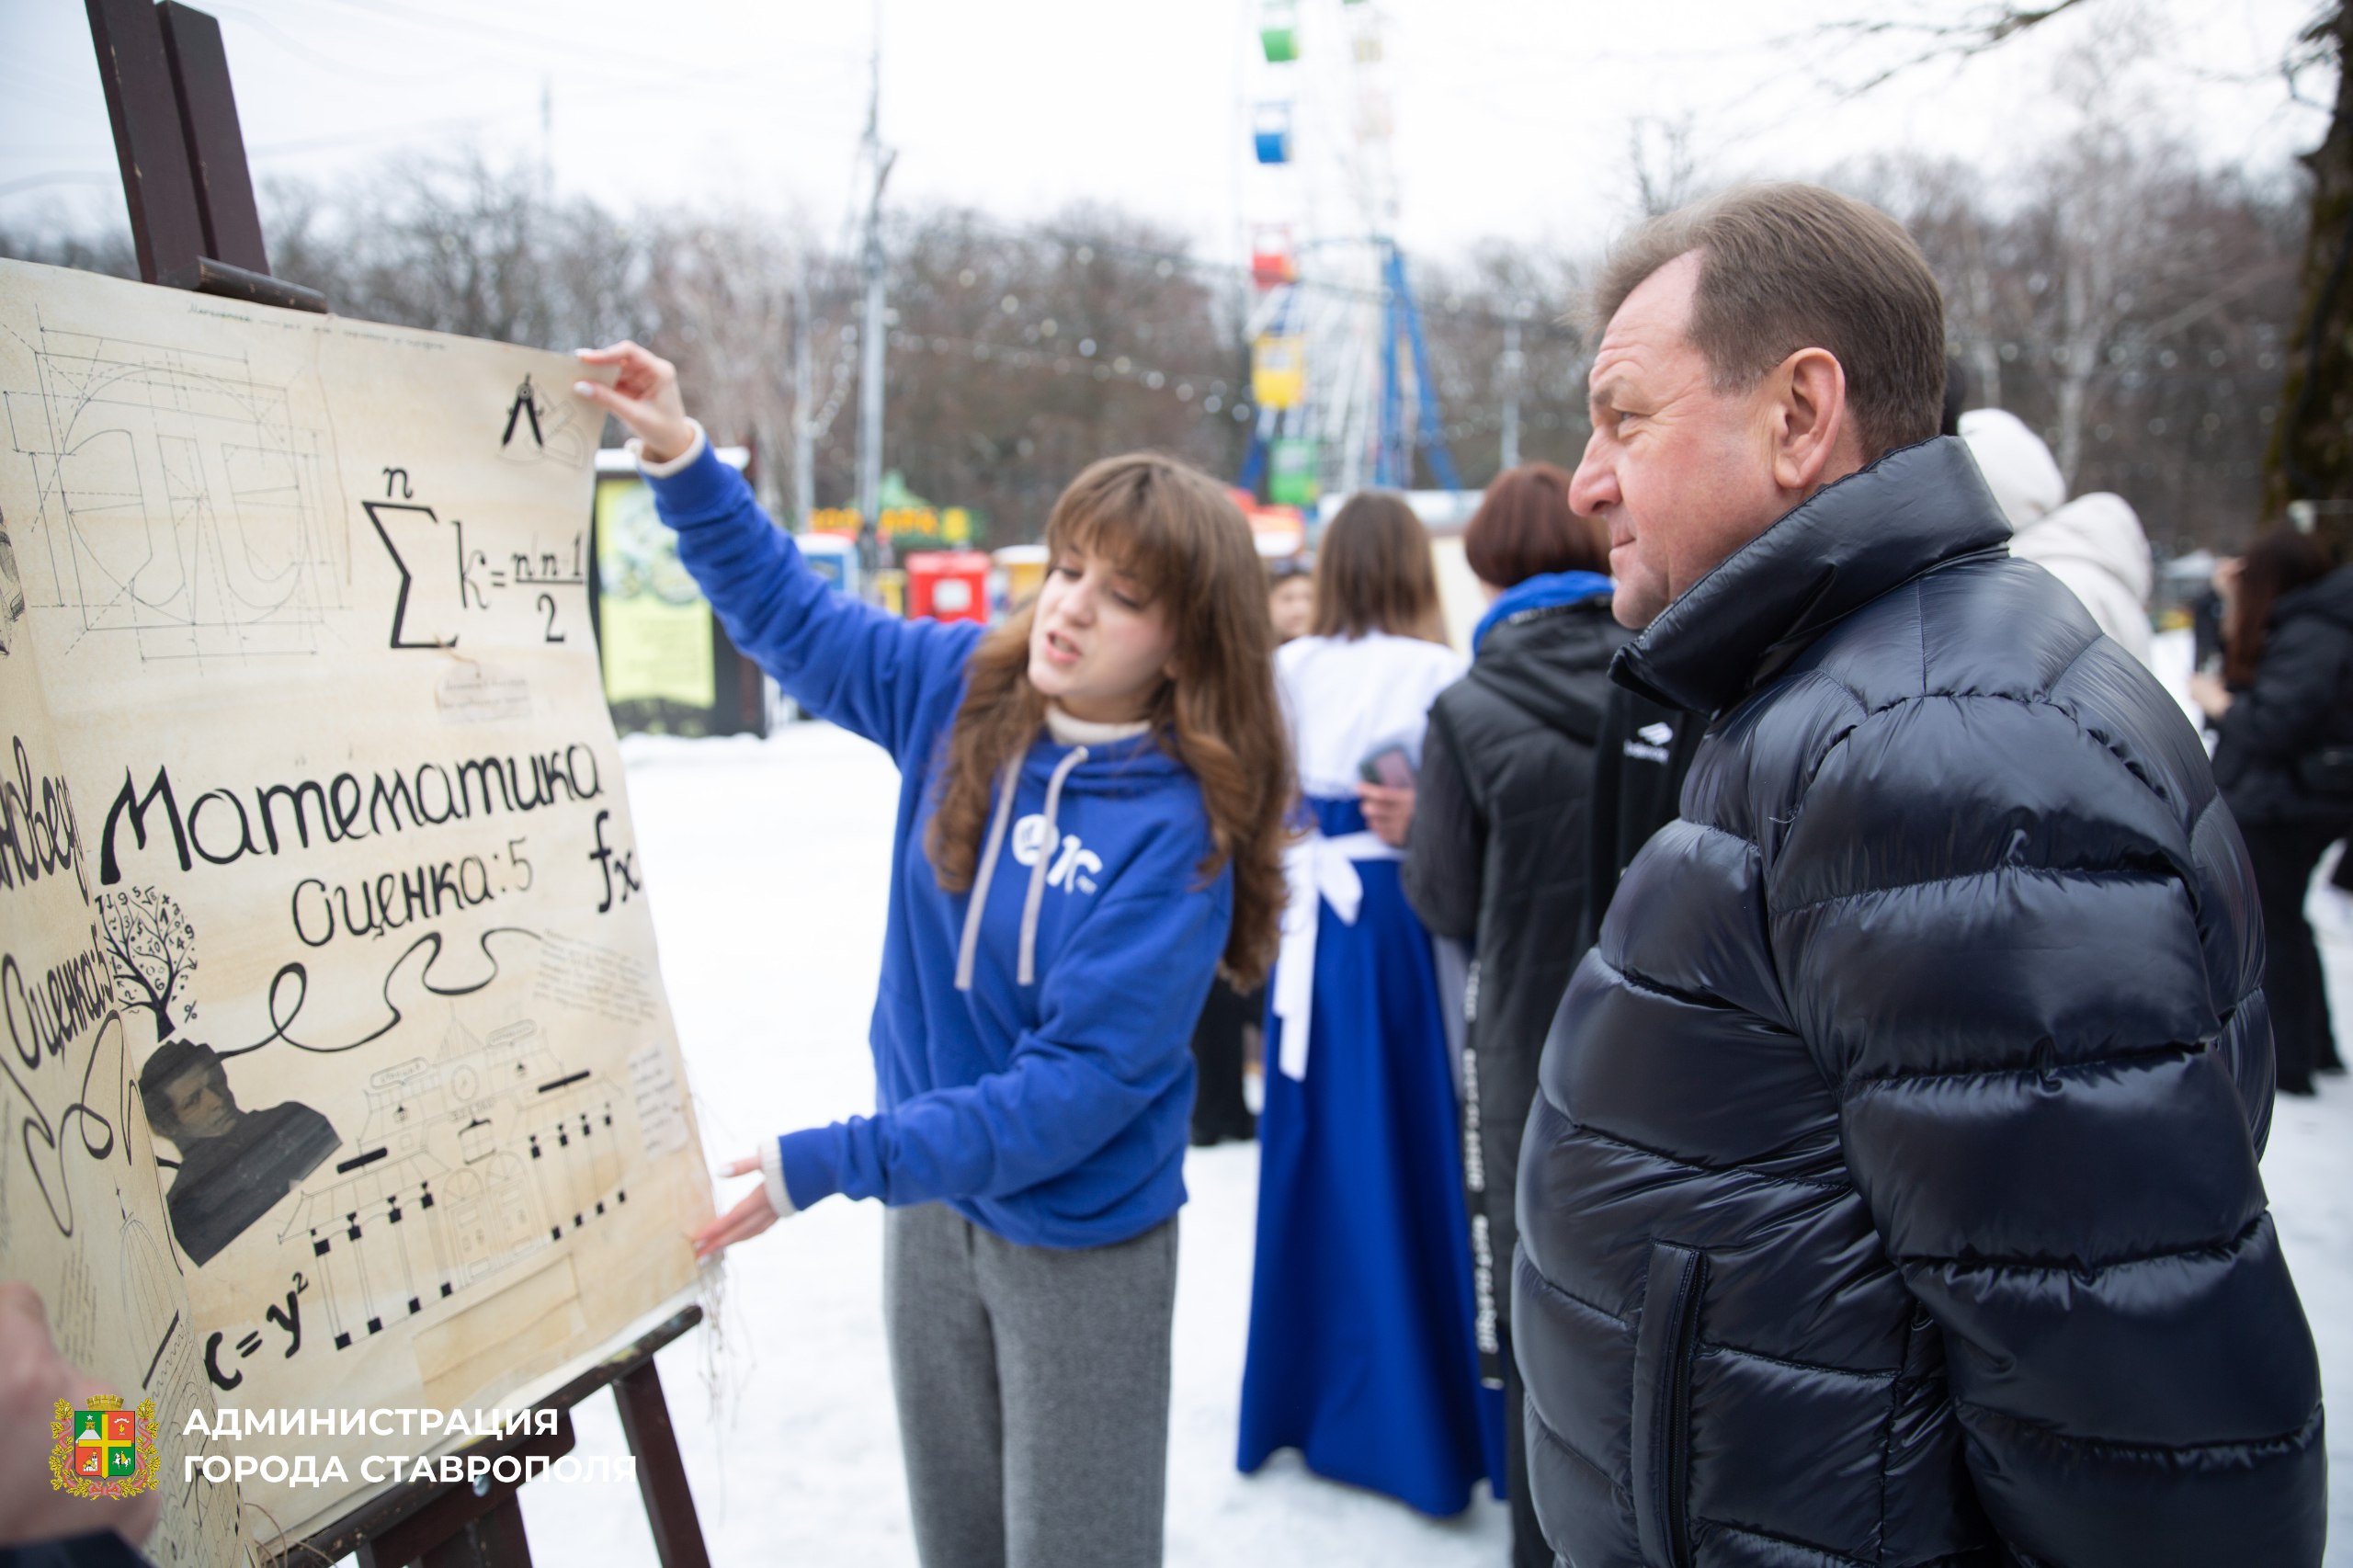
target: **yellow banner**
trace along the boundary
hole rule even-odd
[[[604,688],[607,701],[665,700],[707,710],[716,705],[714,646],[710,608],[695,582],[677,559],[675,535],[659,522],[649,487],[637,476],[607,476],[598,482],[596,499],[600,624]]]

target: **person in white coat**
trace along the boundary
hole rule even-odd
[[[2001,409],[1978,409],[1961,415],[1960,431],[2013,528],[2011,554],[2043,566],[2067,586],[2084,605],[2100,629],[2145,665],[2151,662],[2153,637],[2146,608],[2155,576],[2150,546],[2136,513],[2123,498],[2111,493],[2091,493],[2068,501],[2063,478],[2046,444],[2015,415]]]

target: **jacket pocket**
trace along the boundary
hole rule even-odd
[[[1654,1243],[1649,1262],[1647,1288],[1637,1332],[1631,1427],[1632,1498],[1643,1562],[1653,1568],[1691,1568],[1688,1513],[1690,1384],[1707,1267],[1706,1256],[1698,1250],[1665,1243]]]

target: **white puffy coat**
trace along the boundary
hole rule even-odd
[[[2068,586],[2104,631],[2146,665],[2152,655],[2152,632],[2146,608],[2154,580],[2150,545],[2135,512],[2120,495],[2097,492],[2065,501],[2063,479],[2045,443],[2013,415],[1995,408],[1963,413],[1959,429],[2012,526],[2012,555],[2040,563]]]

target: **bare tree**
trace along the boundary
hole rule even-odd
[[[2012,0],[1987,0],[1968,6],[1958,15],[1880,16],[1831,22],[1822,31],[1835,46],[1897,46],[1893,59],[1884,59],[1847,90],[1856,95],[1866,94],[1924,64],[1938,62],[1959,62],[1990,52],[2016,37],[2093,0],[2049,0],[2041,5],[2020,5]]]
[[[1627,133],[1628,176],[1633,186],[1631,196],[1638,217],[1657,217],[1683,206],[1698,192],[1699,163],[1692,147],[1693,118],[1688,113],[1671,118],[1639,116],[1630,121]]]
[[[2268,512],[2278,517],[2296,498],[2343,502],[2353,498],[2353,290],[2346,277],[2353,262],[2353,8],[2331,0],[2302,33],[2286,65],[2290,81],[2315,65],[2335,64],[2337,74],[2330,122],[2322,143],[2303,157],[2312,180],[2309,217],[2301,264],[2300,298],[2281,393],[2284,413],[2267,455],[2265,499]],[[2341,527],[2333,530],[2340,556],[2353,554],[2353,544]]]
[[[2261,500],[2264,517],[2276,521],[2292,500],[2353,502],[2353,288],[2346,278],[2353,264],[2353,8],[2341,0],[2318,0],[2309,22],[2281,49],[2281,70],[2293,95],[2313,70],[2336,71],[2328,128],[2320,144],[2302,158],[2310,179],[2296,305],[2272,436],[2263,460]],[[1898,44],[1898,54],[1871,72],[1851,90],[1865,93],[1923,65],[1981,56],[2065,13],[2117,8],[2108,0],[2046,0],[2042,5],[1991,0],[1952,17],[1870,18],[1831,24],[1821,35],[1831,46]],[[2353,555],[2353,527],[2340,527],[2336,542],[2340,555]]]
[[[748,446],[754,455],[753,470],[770,511],[781,517],[782,479],[790,471],[793,422],[803,415],[793,401],[791,342],[800,324],[793,305],[796,274],[811,263],[811,244],[776,225],[742,218],[716,222],[682,215],[659,227],[666,241],[649,258],[644,305],[660,325],[653,347],[679,364],[681,375],[712,414],[714,439]]]
[[[472,154],[454,160],[401,164],[336,192],[282,183],[268,187],[270,246],[275,271],[321,290],[336,312],[557,350],[650,332],[646,256],[656,233],[633,225],[585,199],[551,203],[536,171],[497,168]]]
[[[1123,449],[1155,448],[1229,475],[1237,470],[1248,438],[1248,356],[1220,300],[1237,275],[1194,262],[1186,241],[1160,226],[1102,207],[1074,206],[1035,230],[1002,224],[972,210],[944,210],[907,215],[893,235],[892,295],[898,316],[890,342],[891,394],[886,412],[888,460],[917,492],[985,511],[992,544],[1036,539],[1061,487],[1090,460]]]
[[[1499,469],[1503,402],[1508,392],[1518,391],[1520,459],[1574,468],[1589,433],[1584,386],[1590,356],[1578,317],[1587,280],[1585,258],[1560,247],[1488,242],[1476,246],[1465,262],[1417,266],[1416,274],[1433,377],[1440,399],[1449,451],[1464,484],[1482,488]],[[1517,325],[1521,356],[1516,390],[1505,357],[1507,326]]]

